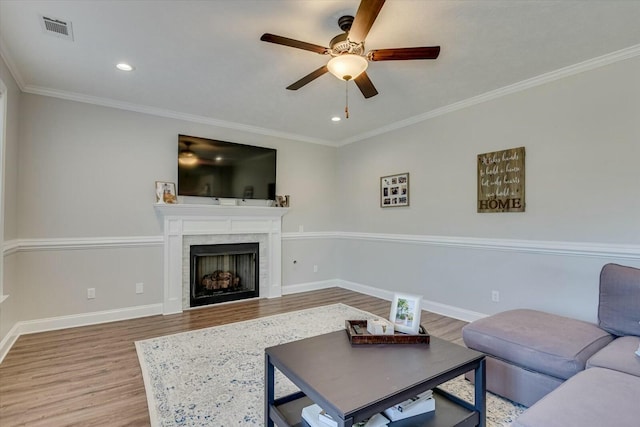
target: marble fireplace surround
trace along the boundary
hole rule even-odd
[[[163,315],[178,313],[189,307],[188,293],[189,279],[189,244],[200,244],[258,242],[260,246],[259,253],[259,291],[260,297],[272,298],[281,296],[281,230],[282,216],[288,212],[287,208],[252,206],[231,206],[184,204],[156,204],[154,209],[163,222],[164,248],[163,285]]]

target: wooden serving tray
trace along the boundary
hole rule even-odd
[[[430,336],[422,326],[420,326],[419,334],[407,334],[396,332],[392,335],[376,335],[370,334],[367,330],[367,320],[345,320],[345,327],[349,340],[352,345],[367,344],[411,344],[422,343],[429,344],[430,340]],[[354,326],[359,326],[361,332],[359,335],[354,328]]]

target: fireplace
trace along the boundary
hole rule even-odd
[[[157,204],[153,207],[163,221],[164,261],[163,314],[179,313],[190,308],[190,245],[201,245],[258,242],[259,248],[258,264],[259,278],[256,283],[260,298],[272,298],[281,296],[281,228],[282,216],[287,212],[288,208],[254,206],[225,206],[182,203],[178,204]]]
[[[190,245],[190,306],[193,307],[250,298],[259,297],[259,265],[258,261],[259,249],[259,243],[241,243]]]

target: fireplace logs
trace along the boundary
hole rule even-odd
[[[246,243],[222,243],[195,245],[190,245],[189,289],[190,293],[190,307],[195,307],[250,298],[259,297],[259,243],[255,242]]]
[[[240,278],[230,271],[225,271],[217,270],[210,274],[204,275],[201,281],[201,285],[208,290],[234,290],[240,287]]]

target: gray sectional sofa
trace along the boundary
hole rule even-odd
[[[591,323],[539,311],[522,309],[506,311],[471,323],[463,328],[463,338],[467,347],[487,353],[487,390],[529,407],[512,425],[516,427],[563,427],[640,426],[640,356],[635,355],[640,343],[640,269],[613,264],[603,266],[600,277],[600,289],[597,325]]]

